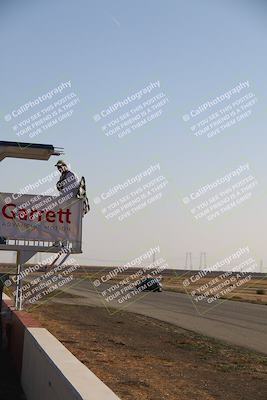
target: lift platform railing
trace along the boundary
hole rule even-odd
[[[36,252],[45,252],[49,253],[49,252],[53,253],[58,252],[61,246],[62,242],[64,246],[64,242],[47,241],[35,240],[15,239],[11,239],[3,238],[0,241],[0,250],[7,251],[14,251],[19,248],[19,249],[30,250],[36,250]],[[68,248],[72,254],[77,254],[81,253],[81,242],[79,241],[73,242],[75,241],[69,242],[68,240]]]
[[[59,206],[54,209],[47,208],[49,211],[33,206],[29,211],[17,201],[18,196],[14,197],[12,193],[0,193],[0,250],[7,251],[16,251],[17,255],[17,280],[15,304],[18,310],[22,310],[22,288],[23,278],[18,278],[23,276],[24,265],[35,255],[40,252],[55,253],[60,253],[55,262],[64,263],[70,254],[75,254],[82,253],[82,200],[76,200],[76,204],[62,204],[61,199],[51,197],[53,202],[58,202]],[[36,160],[49,160],[51,156],[58,156],[62,154],[64,149],[45,144],[9,142],[5,141],[0,141],[0,161],[4,160],[6,157]],[[33,195],[23,195],[19,197],[22,204],[28,204],[32,205]],[[35,216],[38,213],[37,221],[41,224],[35,224],[31,217]],[[41,199],[45,199],[44,195]]]

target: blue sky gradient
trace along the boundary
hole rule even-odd
[[[84,254],[78,258],[85,264],[106,261],[120,263],[135,257],[155,245],[160,245],[162,253],[171,267],[183,267],[186,251],[192,251],[196,261],[201,251],[206,251],[210,263],[231,253],[240,246],[249,246],[256,259],[266,259],[266,205],[267,199],[266,156],[267,90],[266,73],[267,5],[265,1],[231,0],[145,1],[45,1],[2,1],[0,8],[1,75],[0,122],[1,140],[17,140],[11,124],[4,121],[4,116],[18,106],[69,80],[80,101],[72,117],[33,139],[37,143],[46,143],[64,147],[67,160],[78,173],[86,177],[92,210],[84,221]],[[236,209],[211,223],[203,220],[195,221],[181,199],[195,190],[247,162],[259,183],[251,199]],[[170,181],[163,199],[123,222],[105,220],[98,207],[94,207],[93,199],[101,193],[159,161],[162,173]],[[247,79],[258,100],[251,117],[212,139],[194,137],[182,116],[206,101],[226,92]],[[100,124],[93,121],[93,116],[117,101],[124,98],[158,80],[169,101],[162,116],[122,139],[104,136]],[[55,159],[48,162],[5,160],[1,165],[1,191],[14,192],[54,170]],[[30,141],[25,135],[21,141]]]

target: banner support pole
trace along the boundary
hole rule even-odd
[[[34,249],[32,250],[17,250],[17,259],[16,266],[17,272],[16,287],[15,306],[16,310],[21,311],[23,308],[23,292],[22,287],[23,289],[23,278],[21,275],[22,271],[23,273],[23,268],[27,261],[28,261],[38,252]]]
[[[16,310],[22,311],[22,280],[20,277],[21,272],[22,268],[21,261],[21,256],[20,251],[17,251],[16,270],[16,289],[15,306]]]

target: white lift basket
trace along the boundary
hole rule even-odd
[[[51,266],[63,264],[70,254],[77,254],[82,253],[82,218],[83,200],[75,198],[69,199],[65,199],[60,196],[22,195],[17,196],[15,193],[0,193],[0,251],[15,251],[17,254],[17,261],[15,306],[17,310],[22,310],[22,286],[23,280],[21,275],[26,262],[39,252],[46,253],[58,253]],[[64,153],[62,148],[55,148],[51,145],[0,141],[0,161],[4,160],[6,157],[39,160],[48,160],[52,156],[58,156]]]

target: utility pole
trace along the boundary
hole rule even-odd
[[[186,252],[185,265],[185,269],[193,270],[192,256],[192,252]]]
[[[204,268],[207,268],[207,253],[205,252],[203,253],[204,259]]]
[[[155,267],[156,258],[156,254],[154,250],[153,255],[153,267]]]
[[[203,268],[207,268],[207,256],[206,252],[201,252],[200,255],[200,257],[199,270],[202,270]]]
[[[187,269],[188,259],[188,254],[190,253],[186,252],[185,265],[185,269]]]
[[[192,254],[190,251],[189,255],[190,269],[191,270],[193,270],[192,256]]]
[[[260,273],[263,273],[263,261],[261,258],[260,263]]]
[[[200,255],[199,268],[199,270],[202,270],[202,260],[203,252],[201,252]]]

